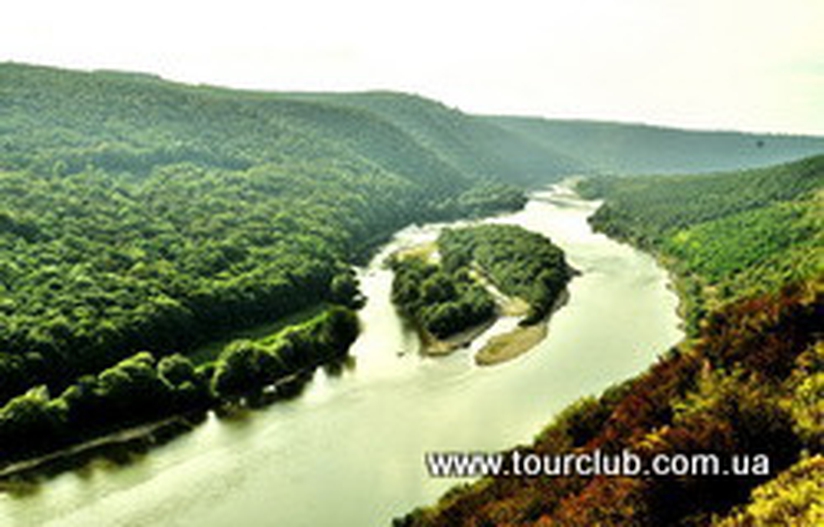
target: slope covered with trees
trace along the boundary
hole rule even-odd
[[[585,168],[581,173],[615,174],[674,174],[724,171],[773,165],[814,155],[824,152],[824,138],[815,136],[796,136],[713,131],[692,131],[644,125],[588,121],[574,121],[516,117],[487,117],[489,121],[508,131],[521,134],[534,143],[544,145],[563,154]]]
[[[178,85],[149,76],[111,72],[83,73],[8,64],[0,66],[0,230],[0,400],[4,401],[42,382],[58,391],[80,374],[97,372],[142,349],[162,353],[185,350],[219,332],[277,318],[322,300],[351,303],[355,292],[347,265],[376,241],[409,222],[487,213],[523,205],[523,193],[491,177],[443,160],[450,157],[419,141],[386,117],[357,106],[287,96]],[[434,103],[418,102],[433,114],[447,111]],[[468,116],[449,114],[459,128]]]
[[[594,227],[658,253],[676,274],[693,286],[684,287],[692,326],[691,338],[662,356],[646,373],[607,390],[599,398],[588,397],[567,408],[528,446],[516,447],[522,458],[529,454],[549,455],[634,452],[649,466],[656,455],[713,454],[723,472],[716,474],[622,476],[618,475],[568,475],[488,478],[446,494],[435,506],[420,509],[394,522],[400,526],[549,525],[813,525],[820,519],[820,488],[824,446],[824,348],[820,324],[824,317],[824,244],[822,240],[821,195],[824,185],[821,156],[767,169],[710,175],[657,178],[597,179],[582,183],[582,191],[606,200],[592,219]],[[734,457],[765,455],[768,470],[747,475],[723,473]]]
[[[3,63],[0,71],[0,407],[29,390],[39,402],[62,393],[85,375],[95,376],[144,350],[156,357],[188,352],[200,343],[237,329],[275,320],[317,303],[357,305],[359,292],[349,265],[377,242],[408,223],[487,214],[523,206],[523,193],[505,180],[521,181],[520,167],[500,165],[484,173],[454,159],[468,159],[481,150],[469,143],[447,156],[423,130],[392,122],[391,116],[334,98],[248,92],[174,84],[152,76],[108,72],[84,73]],[[415,101],[432,115],[466,127],[472,118],[424,100]],[[213,374],[225,380],[206,379],[213,396],[239,390],[217,364]],[[272,366],[271,353],[255,349],[228,363],[244,366],[250,356]],[[282,368],[264,366],[266,380]],[[128,411],[119,420],[132,421]]]
[[[824,273],[824,219],[822,204],[824,194],[824,155],[767,168],[702,176],[641,177],[612,179],[600,178],[582,182],[580,189],[586,195],[605,198],[606,202],[590,220],[595,229],[653,251],[665,259],[680,278],[689,329],[693,330],[709,310],[729,301],[775,290],[786,283],[808,280]]]
[[[556,176],[579,173],[585,169],[585,165],[548,144],[536,142],[524,134],[513,133],[482,117],[468,116],[455,109],[450,109],[417,96],[379,92],[360,94],[316,95],[322,100],[331,100],[373,112],[400,127],[417,141],[438,153],[440,158],[463,171],[490,177],[505,175],[509,181],[528,185],[545,184]]]
[[[824,347],[814,333],[824,310],[824,289],[790,287],[778,293],[730,305],[711,319],[693,344],[673,349],[642,375],[610,389],[598,398],[585,398],[561,413],[530,445],[517,447],[521,457],[578,454],[634,452],[648,468],[656,455],[713,454],[727,470],[733,456],[765,455],[768,460],[766,473],[744,475],[558,475],[488,478],[448,493],[433,507],[421,509],[394,521],[395,526],[458,526],[497,525],[580,526],[741,525],[735,520],[760,522],[742,524],[811,525],[803,520],[816,517],[816,489],[820,495],[823,431],[821,422],[822,366]]]

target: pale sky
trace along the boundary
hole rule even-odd
[[[90,0],[7,0],[0,13],[0,60],[89,69],[105,68],[151,72],[173,80],[276,91],[388,89],[418,93],[469,112],[628,121],[699,128],[824,134],[824,0],[555,0],[531,1],[369,0],[209,1],[144,0],[137,2]]]

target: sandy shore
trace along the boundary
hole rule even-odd
[[[421,352],[425,355],[430,356],[444,356],[449,354],[458,349],[467,347],[477,338],[485,332],[497,321],[497,317],[493,317],[488,321],[482,324],[473,327],[451,336],[445,339],[438,339],[424,330],[420,330],[422,346]]]
[[[543,321],[535,325],[524,327],[519,327],[509,332],[492,337],[475,355],[475,362],[482,366],[498,364],[515,358],[530,350],[546,338],[548,331],[548,321]]]
[[[536,324],[528,326],[520,326],[509,332],[491,337],[488,341],[475,355],[475,363],[483,366],[499,364],[515,358],[529,351],[545,339],[548,333],[548,325],[552,315],[569,301],[569,291],[565,288],[556,300],[551,312],[542,320]]]

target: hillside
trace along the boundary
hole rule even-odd
[[[772,167],[711,175],[590,179],[582,184],[580,190],[587,196],[605,198],[606,202],[589,221],[595,229],[653,251],[665,259],[680,278],[679,284],[685,303],[688,326],[694,330],[706,313],[727,302],[776,290],[786,283],[804,281],[824,274],[824,217],[821,212],[824,193],[824,155]]]
[[[764,169],[707,175],[584,180],[581,191],[606,201],[591,220],[594,227],[657,253],[680,279],[692,330],[691,339],[666,352],[648,371],[604,392],[600,397],[586,397],[561,413],[530,445],[514,447],[507,458],[531,456],[632,452],[648,467],[656,456],[696,453],[712,454],[721,466],[734,458],[764,456],[766,470],[744,474],[729,471],[698,475],[607,475],[583,476],[560,473],[531,477],[486,477],[474,484],[448,492],[436,505],[418,510],[394,522],[398,526],[534,525],[546,526],[699,525],[814,525],[820,523],[820,486],[824,436],[821,401],[824,396],[824,349],[820,325],[824,310],[824,252],[821,198],[824,191],[824,158],[817,157]]]
[[[5,63],[0,70],[3,103],[2,166],[13,168],[34,163],[45,169],[60,156],[72,172],[90,163],[102,168],[146,173],[155,165],[189,161],[236,169],[264,162],[331,159],[375,166],[413,180],[460,186],[464,179],[499,178],[520,182],[566,174],[569,168],[552,157],[557,154],[473,117],[420,97],[392,93],[334,94],[299,94],[252,92],[176,84],[152,76],[113,72],[82,73]],[[526,171],[522,162],[501,148],[506,147],[529,153],[531,165],[542,168],[539,174]]]
[[[521,134],[534,143],[541,144],[561,153],[585,167],[592,173],[609,174],[668,174],[714,172],[772,165],[822,153],[824,149],[824,138],[815,136],[798,136],[709,131],[691,131],[643,125],[587,121],[556,120],[524,117],[485,117],[488,121],[510,132]]]
[[[520,181],[519,168],[499,166],[500,174],[476,171],[448,160],[456,156],[469,160],[478,149],[470,143],[451,156],[434,148],[435,141],[420,142],[387,115],[334,100],[180,85],[151,76],[109,72],[85,73],[11,64],[0,65],[0,195],[5,196],[0,209],[0,402],[41,383],[58,392],[81,374],[98,372],[141,350],[162,354],[183,351],[224,332],[279,318],[320,302],[352,303],[356,291],[349,269],[352,260],[390,233],[410,223],[489,213],[523,206],[522,192],[500,181]],[[463,126],[473,118],[446,110],[436,103],[416,99],[430,114]]]
[[[417,96],[375,92],[375,93],[316,96],[323,100],[329,100],[373,112],[400,127],[417,141],[438,153],[444,161],[464,171],[488,177],[505,177],[508,181],[524,184],[544,184],[558,175],[566,175],[586,170],[586,166],[549,145],[535,142],[529,137],[510,132],[483,118],[470,116]]]

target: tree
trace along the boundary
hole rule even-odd
[[[30,455],[62,442],[65,438],[66,430],[66,410],[65,405],[51,401],[46,386],[39,386],[12,400],[0,410],[0,444],[5,455],[10,456],[23,454]]]

